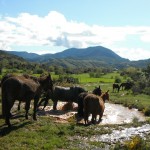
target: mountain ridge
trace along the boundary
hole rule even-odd
[[[87,66],[96,67],[101,66],[122,68],[123,67],[132,66],[139,67],[137,66],[143,67],[147,64],[150,63],[150,59],[144,60],[135,61],[131,61],[128,59],[123,58],[111,50],[107,48],[100,46],[94,46],[96,47],[80,48],[72,48],[64,50],[64,51],[53,54],[45,54],[41,55],[33,53],[24,52],[8,51],[7,52],[24,58],[25,59],[32,62],[43,63],[47,64],[48,65],[59,65],[63,67],[78,67],[82,66],[86,67]]]
[[[127,60],[129,60],[121,57],[111,50],[107,48],[100,46],[94,46],[96,47],[80,48],[72,48],[64,50],[61,52],[60,52],[53,54],[47,53],[49,54],[44,54],[40,55],[35,53],[22,52],[14,51],[7,51],[7,52],[24,58],[25,59],[32,61],[36,61],[36,59],[41,59],[42,57],[46,59],[53,58],[66,58],[70,57],[78,59],[82,58],[81,59],[85,58],[83,59],[89,59],[93,58],[95,59],[99,59],[99,60],[103,58],[101,57],[103,57],[107,58],[105,57],[116,59]]]

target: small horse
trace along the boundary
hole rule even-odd
[[[85,97],[89,94],[88,92],[84,92],[80,94],[79,93],[78,100],[78,115],[79,117],[83,117],[84,116],[83,107],[83,101]],[[99,87],[95,87],[95,89],[91,92],[94,94],[100,96],[102,93],[102,89],[101,91],[100,85]]]
[[[94,94],[88,94],[84,99],[84,118],[85,124],[88,124],[88,118],[91,113],[92,115],[92,123],[96,123],[96,119],[98,114],[99,116],[99,121],[97,122],[100,122],[103,115],[103,114],[105,107],[105,103],[106,99],[109,100],[109,96],[108,91],[104,93],[100,96],[98,96]]]
[[[33,98],[34,100],[34,106],[33,119],[36,120],[36,114],[37,104],[41,95],[43,91],[53,90],[53,85],[52,80],[50,75],[38,78],[37,77],[37,81],[32,80],[34,79],[23,77],[25,76],[16,76],[10,77],[3,82],[2,87],[2,114],[5,118],[5,121],[8,126],[11,127],[10,120],[10,111],[14,104],[15,100],[23,101],[26,102],[25,109],[26,111],[25,118],[28,119],[28,112],[30,107],[30,103]]]
[[[113,85],[113,91],[114,93],[117,89],[117,92],[119,92],[120,88],[119,84],[115,83]]]

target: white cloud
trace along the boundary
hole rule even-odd
[[[116,48],[115,50],[117,54],[124,58],[126,58],[130,60],[139,60],[146,59],[150,58],[150,50],[146,50],[141,48]]]
[[[8,17],[1,17],[0,22],[0,49],[11,49],[12,46],[24,46],[22,47],[29,46],[27,47],[34,46],[49,46],[49,48],[53,47],[53,52],[55,47],[57,47],[55,52],[59,51],[57,46],[68,48],[72,47],[81,48],[90,46],[94,46],[101,45],[109,48],[116,51],[120,56],[124,57],[124,56],[130,59],[139,59],[146,58],[150,56],[148,50],[144,50],[144,48],[128,48],[128,44],[126,47],[122,47],[118,48],[117,44],[122,41],[126,41],[128,35],[136,35],[140,37],[141,42],[150,42],[150,27],[135,27],[131,26],[119,27],[108,27],[96,25],[91,26],[84,23],[71,20],[67,20],[64,15],[55,11],[51,11],[47,16],[41,17],[37,15],[32,15],[28,13],[22,13],[17,17],[15,18],[7,16]],[[50,49],[48,53],[51,53]]]

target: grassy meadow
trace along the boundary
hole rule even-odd
[[[51,117],[41,116],[37,116],[38,120],[33,122],[32,117],[32,109],[30,109],[30,115],[28,120],[25,120],[24,116],[24,112],[23,108],[18,114],[18,117],[10,120],[13,125],[14,126],[10,129],[4,124],[4,120],[0,117],[0,149],[3,150],[5,149],[10,150],[28,150],[32,149],[39,150],[43,149],[47,150],[54,149],[68,149],[73,150],[84,149],[88,149],[105,148],[106,145],[109,145],[111,149],[132,149],[129,144],[131,143],[136,146],[139,144],[145,144],[145,141],[141,138],[138,143],[131,140],[127,146],[122,146],[122,144],[118,143],[115,145],[110,145],[108,143],[98,142],[85,142],[84,139],[92,136],[93,135],[100,135],[108,133],[108,134],[112,132],[111,128],[112,129],[118,129],[118,127],[126,127],[139,126],[146,123],[150,123],[149,116],[147,121],[139,123],[135,122],[129,124],[117,125],[93,125],[87,126],[76,124],[75,118],[73,116],[69,121],[69,123],[57,123],[57,120]],[[117,103],[121,104],[130,108],[136,108],[144,113],[149,111],[150,105],[150,96],[144,95],[133,95],[131,91],[121,91],[118,93],[112,91],[112,85],[117,77],[121,78],[122,82],[123,81],[127,80],[122,77],[116,72],[104,75],[99,78],[90,78],[89,74],[85,74],[73,75],[72,76],[79,79],[79,85],[83,87],[88,91],[92,91],[95,87],[100,85],[102,90],[105,91],[109,90],[110,96],[110,103]],[[146,147],[148,150],[150,147],[150,139],[147,135],[146,139],[146,146],[144,145],[142,149]],[[52,74],[52,79],[57,79],[59,76]],[[1,113],[1,102],[0,104],[0,115]],[[1,95],[0,98],[1,101]]]

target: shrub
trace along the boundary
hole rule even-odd
[[[117,76],[115,78],[115,83],[121,83],[121,79]]]
[[[150,116],[150,106],[148,107],[146,107],[143,111],[145,115],[146,116]]]

